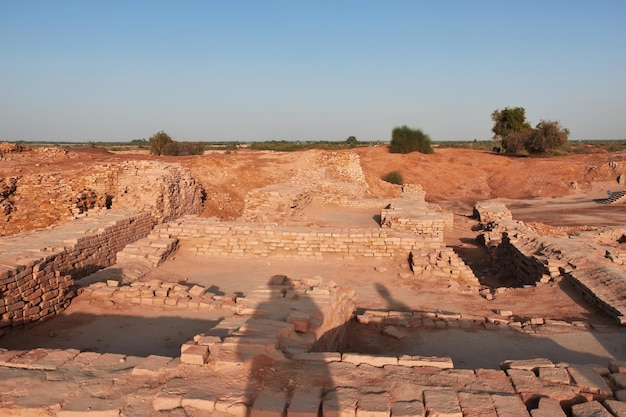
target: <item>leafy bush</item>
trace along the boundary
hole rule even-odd
[[[419,129],[411,129],[405,125],[403,126],[394,128],[392,132],[392,138],[390,146],[390,152],[395,153],[400,153],[404,154],[416,151],[427,154],[433,153],[432,143],[430,137],[421,130]]]
[[[567,143],[569,134],[569,130],[560,126],[558,121],[553,121],[541,120],[541,122],[537,124],[536,128],[532,130],[532,134],[526,143],[525,148],[531,154],[544,154],[551,150],[556,149]]]
[[[163,131],[160,131],[153,135],[149,138],[150,148],[150,153],[156,155],[163,155],[165,150],[167,146],[173,142],[172,138],[168,134]]]
[[[150,148],[150,153],[157,155],[177,156],[192,155],[202,155],[204,152],[204,144],[201,142],[178,142],[173,140],[168,134],[163,131],[160,131],[149,138]]]
[[[382,180],[386,182],[398,185],[403,185],[404,183],[403,178],[400,172],[396,171],[392,171],[382,177]]]
[[[340,150],[353,148],[359,146],[367,146],[367,144],[363,142],[358,142],[355,137],[355,141],[319,141],[293,141],[277,140],[258,142],[252,142],[248,148],[252,150],[267,150],[281,152],[287,152],[311,149]]]
[[[507,107],[502,110],[496,110],[492,113],[491,118],[494,123],[492,130],[494,134],[494,139],[501,139],[502,145],[505,149],[510,150],[510,145],[508,144],[509,136],[515,133],[521,133],[531,128],[530,124],[526,121],[525,110],[523,107],[519,107],[509,108]]]

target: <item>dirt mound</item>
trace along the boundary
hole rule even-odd
[[[193,175],[202,185],[207,195],[203,216],[232,220],[242,215],[246,197],[251,190],[275,184],[287,183],[301,171],[333,166],[343,181],[366,187],[371,197],[394,197],[400,195],[400,187],[380,180],[384,175],[392,171],[400,172],[406,184],[420,184],[426,193],[428,203],[436,203],[445,209],[460,212],[469,212],[476,201],[496,198],[527,199],[542,197],[559,197],[592,190],[594,182],[604,181],[612,183],[611,189],[618,190],[617,178],[625,167],[626,152],[586,154],[551,158],[522,158],[482,151],[446,148],[436,148],[434,153],[429,155],[419,153],[391,154],[386,146],[379,146],[332,152],[317,150],[290,152],[252,151],[246,150],[210,152],[202,156],[172,157],[159,157],[138,153],[115,154],[100,148],[30,148],[5,143],[0,145],[0,153],[11,152],[0,167],[0,178],[47,173],[71,176],[89,175],[92,166],[104,163],[119,163],[129,160],[158,160],[179,163],[190,169]],[[355,160],[360,164],[362,172],[355,172]]]

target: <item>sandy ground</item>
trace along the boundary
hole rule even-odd
[[[476,294],[460,293],[457,283],[400,277],[409,270],[404,261],[382,263],[373,261],[349,262],[338,260],[320,262],[278,259],[259,259],[197,258],[185,252],[184,246],[174,257],[144,278],[202,284],[215,293],[244,294],[278,274],[294,277],[319,276],[356,289],[358,307],[372,309],[443,311],[490,315],[497,309],[508,309],[521,316],[586,321],[595,325],[598,330],[588,332],[577,330],[564,333],[525,335],[502,331],[424,330],[407,330],[407,338],[401,341],[382,336],[378,328],[353,325],[348,350],[375,353],[451,356],[458,368],[497,367],[501,360],[542,357],[564,362],[605,364],[611,358],[626,360],[626,330],[613,326],[566,283],[550,284],[532,288],[510,290],[490,302]],[[476,244],[475,220],[470,218],[474,202],[500,197],[513,212],[514,218],[536,223],[547,232],[562,233],[564,228],[624,224],[626,217],[622,206],[604,206],[595,201],[605,197],[606,189],[618,190],[614,171],[605,167],[609,161],[621,161],[624,155],[587,155],[545,160],[506,157],[483,152],[439,148],[434,155],[391,155],[381,148],[357,149],[372,196],[385,197],[398,195],[399,189],[378,179],[391,170],[401,171],[407,183],[420,183],[427,192],[427,200],[455,213],[455,229],[446,234],[446,243],[455,249],[483,282],[498,285],[484,250]],[[0,339],[0,347],[15,349],[38,347],[71,348],[145,356],[151,354],[178,356],[181,344],[220,321],[227,312],[179,311],[86,301],[78,298],[62,316],[22,331],[14,331]],[[296,170],[306,166],[318,151],[281,154],[238,151],[233,154],[215,153],[204,157],[162,158],[187,165],[208,191],[204,215],[230,219],[237,218],[243,209],[243,198],[250,189],[284,181]],[[305,224],[351,227],[376,227],[377,210],[360,210],[309,206],[298,220]],[[16,158],[8,164],[24,173],[67,168],[70,175],[86,171],[89,164],[133,158],[155,158],[141,155],[113,155],[97,149],[75,151],[79,156],[71,161],[46,161],[37,166]],[[375,267],[386,266],[386,272],[377,272]]]

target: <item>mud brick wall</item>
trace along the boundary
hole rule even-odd
[[[446,247],[437,250],[427,249],[412,252],[412,264],[413,274],[417,276],[431,277],[442,279],[450,279],[464,283],[470,286],[479,287],[480,284],[470,267],[465,264],[452,248]]]
[[[0,238],[0,327],[16,326],[51,317],[64,309],[75,294],[73,287],[77,280],[114,263],[117,253],[126,245],[148,235],[153,226],[153,221],[149,213],[142,213],[126,210],[111,210],[104,214],[80,218],[46,230],[24,233],[18,236]]]
[[[283,219],[288,217],[307,207],[310,203],[312,199],[312,193],[308,190],[299,186],[288,184],[277,184],[266,187],[255,189],[249,192],[246,197],[244,210],[241,218],[245,221],[263,223],[274,222],[278,223]]]
[[[249,256],[323,259],[333,257],[352,259],[363,257],[407,259],[409,252],[424,249],[438,249],[441,245],[440,237],[432,235],[418,235],[406,232],[381,229],[349,229],[294,227],[274,225],[263,225],[235,222],[223,222],[191,216],[186,216],[175,221],[162,225],[159,230],[179,239],[181,247],[201,255]]]
[[[619,251],[615,246],[615,242],[623,236],[624,227],[606,228],[598,232],[589,231],[579,234],[577,239],[541,236],[523,222],[508,219],[510,213],[503,204],[492,205],[487,202],[476,207],[491,207],[495,219],[502,219],[493,223],[490,227],[491,231],[484,234],[485,243],[492,247],[497,244],[495,251],[496,265],[511,275],[514,280],[521,284],[534,284],[538,281],[546,282],[553,278],[562,277],[568,280],[583,294],[585,298],[622,325],[626,325],[626,272],[623,267]],[[499,214],[494,210],[498,205],[504,213]]]
[[[202,365],[207,362],[208,352],[215,364],[224,360],[231,361],[234,356],[240,362],[260,354],[267,354],[268,350],[280,351],[290,357],[294,355],[311,352],[337,352],[344,346],[346,335],[346,325],[352,317],[355,307],[356,294],[354,290],[331,281],[324,282],[321,277],[294,279],[284,276],[276,276],[266,285],[257,287],[244,297],[237,297],[235,309],[237,314],[226,318],[205,333],[196,336],[181,347],[181,362]]]
[[[314,342],[312,346],[308,347],[308,351],[327,352],[334,352],[343,350],[346,342],[346,323],[350,320],[355,309],[356,293],[353,289],[343,286],[338,286],[332,282],[317,282],[311,283],[303,279],[300,287],[295,287],[299,299],[307,298],[309,303],[315,304],[315,312],[307,311],[306,304],[299,308],[297,304],[293,306],[294,310],[309,316],[307,332],[313,335]]]
[[[191,175],[190,171],[180,165],[155,161],[128,161],[118,164],[104,164],[91,167],[89,171],[69,174],[57,173],[17,176],[2,180],[0,184],[0,235],[8,235],[39,228],[43,228],[96,208],[129,209],[150,212],[157,223],[168,221],[186,214],[200,214],[203,208],[203,189]]]
[[[508,220],[512,220],[512,213],[508,210],[504,204],[496,201],[487,201],[476,204],[473,211],[474,217],[476,217],[481,223],[486,224],[490,222],[494,222],[499,223]]]
[[[396,230],[402,230],[411,231],[420,235],[428,235],[438,239],[443,247],[444,227],[444,216],[439,213],[429,211],[425,209],[418,213],[417,210],[411,210],[411,214],[407,212],[409,211],[394,207],[381,210],[381,226]]]
[[[502,240],[496,249],[495,254],[495,261],[496,265],[500,271],[504,271],[517,285],[534,285],[541,280],[544,275],[549,275],[549,270],[543,260],[533,256],[532,248],[525,248],[521,240],[513,239],[505,232],[502,236]]]

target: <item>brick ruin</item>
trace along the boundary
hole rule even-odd
[[[505,313],[491,317],[449,312],[355,310],[355,291],[320,278],[273,277],[267,284],[243,296],[214,294],[202,286],[160,281],[141,282],[137,279],[168,258],[178,247],[201,256],[357,260],[361,258],[406,260],[411,254],[414,274],[460,281],[471,291],[478,291],[478,280],[452,249],[445,246],[442,235],[452,224],[452,215],[430,208],[419,186],[406,186],[400,198],[384,201],[368,197],[356,154],[324,153],[315,169],[300,172],[288,183],[251,191],[241,220],[229,223],[200,217],[203,190],[187,172],[176,164],[133,162],[119,166],[101,166],[89,178],[63,179],[54,175],[8,181],[2,204],[9,208],[12,200],[37,196],[47,200],[49,211],[72,219],[44,230],[0,238],[0,331],[58,315],[75,296],[176,309],[225,311],[226,319],[181,346],[180,358],[151,356],[144,359],[69,350],[0,351],[0,370],[45,371],[51,382],[68,369],[82,369],[136,388],[155,384],[144,409],[121,396],[115,400],[64,394],[26,401],[19,396],[9,400],[12,409],[47,411],[61,417],[80,415],[162,415],[186,408],[241,417],[266,415],[331,416],[565,416],[565,411],[576,417],[622,409],[626,364],[614,360],[605,371],[556,363],[543,359],[505,362],[500,370],[456,370],[450,358],[339,353],[347,321],[354,319],[363,324],[384,324],[391,337],[401,337],[401,327],[485,329],[522,332],[531,325],[586,327],[584,323],[520,322]],[[619,230],[607,230],[588,236],[603,259],[588,260],[588,247],[577,247],[556,239],[538,236],[521,222],[515,222],[505,206],[485,201],[474,208],[485,228],[483,238],[500,266],[525,285],[563,278],[572,280],[597,305],[624,325],[621,289],[609,282],[610,292],[603,288],[609,275],[621,271],[624,257],[615,249],[605,249],[604,243],[624,237]],[[352,229],[281,225],[281,220],[315,201],[350,207],[381,207],[381,227]],[[199,385],[215,372],[240,372],[243,364],[261,355],[289,364],[285,379],[268,380],[252,397],[245,387]],[[323,370],[314,386],[293,386],[300,372],[315,375]],[[177,369],[196,376],[196,385],[176,375]],[[371,390],[372,381],[389,381],[376,392]],[[19,223],[19,217],[9,209],[5,215]],[[63,193],[78,195],[75,199],[62,198]]]
[[[104,164],[92,166],[87,174],[76,176],[65,175],[61,172],[55,173],[20,175],[5,178],[0,181],[0,235],[14,234],[33,228],[44,228],[86,212],[101,208],[131,209],[150,213],[156,223],[166,222],[187,214],[201,214],[204,196],[201,185],[193,178],[188,170],[177,164],[170,164],[154,161],[127,161],[120,164]]]
[[[514,220],[509,210],[501,202],[479,202],[473,211],[483,225],[485,231],[482,235],[483,242],[492,249],[495,265],[515,279],[514,286],[535,285],[566,278],[592,303],[621,325],[626,324],[626,271],[621,251],[615,246],[626,234],[626,227],[607,228],[597,231],[584,231],[577,234],[576,238],[541,236],[523,222]]]

